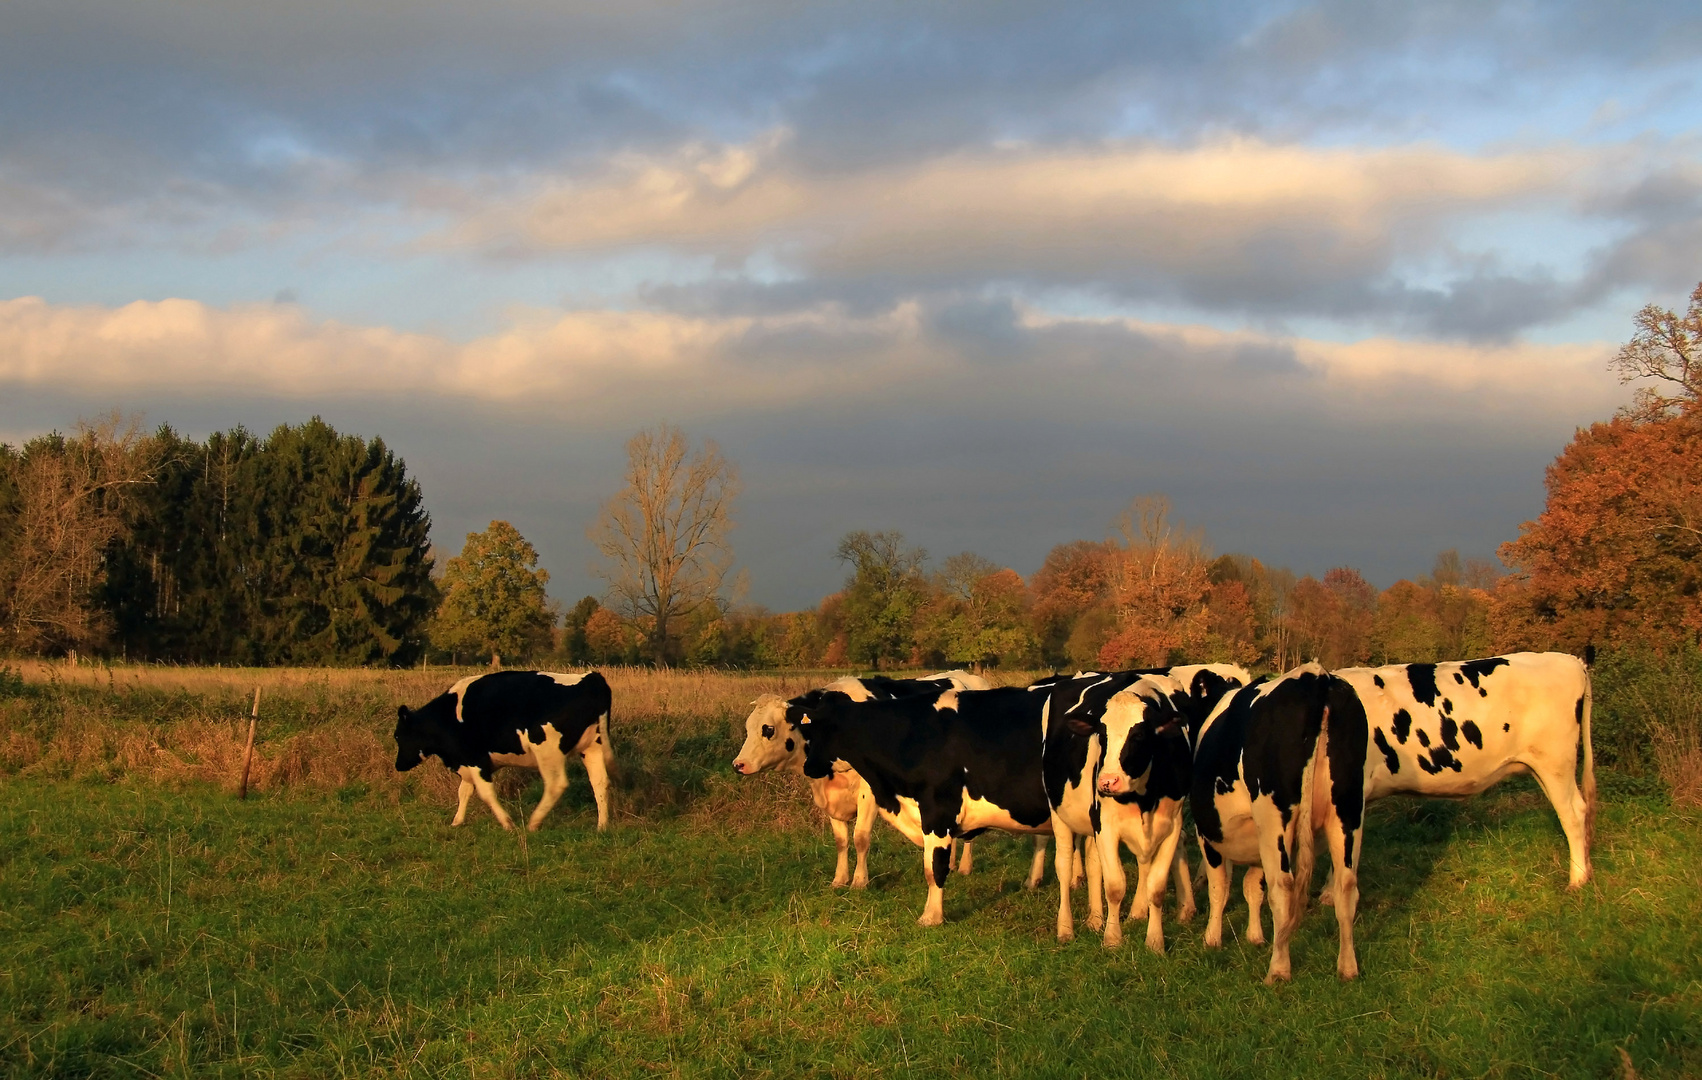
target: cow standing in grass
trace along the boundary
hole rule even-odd
[[[836,871],[832,883],[836,887],[866,888],[868,880],[867,855],[875,813],[872,795],[860,776],[844,762],[836,762],[830,776],[810,780],[812,800],[828,817],[834,833],[837,852]],[[776,695],[764,695],[755,701],[746,722],[746,739],[732,766],[741,776],[774,769],[803,773],[804,744],[789,714],[790,703]],[[958,669],[914,679],[896,679],[879,676],[860,678],[847,676],[811,693],[841,692],[855,701],[889,700],[909,694],[954,689],[985,689],[991,686],[984,678]],[[855,844],[856,866],[854,875],[849,872],[848,848]],[[966,873],[971,856],[967,844],[963,855]]]
[[[612,698],[607,682],[597,671],[582,675],[523,671],[500,671],[464,679],[417,711],[400,705],[394,736],[398,746],[397,771],[407,771],[432,755],[461,776],[458,809],[450,825],[463,825],[471,795],[476,791],[505,830],[513,824],[498,800],[492,782],[495,767],[508,765],[537,768],[545,790],[527,825],[535,832],[568,787],[566,760],[569,753],[578,753],[585,765],[596,802],[599,831],[608,824],[608,776],[614,760],[607,730]]]
[[[1181,848],[1181,810],[1192,773],[1191,735],[1223,694],[1252,682],[1249,672],[1232,664],[1182,666],[1079,677],[1055,683],[1048,706],[1045,775],[1048,794],[1056,808],[1067,799],[1092,801],[1093,837],[1101,865],[1106,897],[1105,946],[1121,945],[1121,904],[1127,885],[1119,850],[1126,845],[1137,860],[1137,878],[1128,918],[1148,917],[1147,945],[1155,951],[1163,952],[1162,903],[1167,878],[1174,876],[1182,922],[1193,917],[1195,905],[1186,857]]]
[[[1586,667],[1574,657],[1555,653],[1523,653],[1465,662],[1343,669],[1327,674],[1316,663],[1226,698],[1208,720],[1197,743],[1192,798],[1196,826],[1208,866],[1212,911],[1205,944],[1219,945],[1230,863],[1256,864],[1245,887],[1252,914],[1249,939],[1256,941],[1260,877],[1271,901],[1274,936],[1269,981],[1289,977],[1288,939],[1306,906],[1316,830],[1324,831],[1334,871],[1326,891],[1335,909],[1339,932],[1338,973],[1345,979],[1359,974],[1352,933],[1358,900],[1358,877],[1366,803],[1395,793],[1458,798],[1480,793],[1506,776],[1532,772],[1557,811],[1570,848],[1569,888],[1579,888],[1590,876],[1589,844],[1595,795],[1590,729],[1591,691]],[[1583,745],[1582,784],[1576,777],[1580,739]]]

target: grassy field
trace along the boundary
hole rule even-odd
[[[447,675],[306,676],[262,693],[270,772],[258,797],[234,801],[216,743],[233,741],[253,674],[188,673],[189,685],[125,684],[123,672],[0,687],[0,737],[6,747],[0,804],[0,1073],[9,1076],[863,1076],[1626,1076],[1702,1076],[1702,815],[1672,806],[1657,783],[1604,772],[1594,883],[1566,894],[1564,843],[1553,814],[1531,784],[1517,780],[1465,805],[1392,801],[1373,808],[1366,844],[1358,937],[1364,977],[1348,985],[1334,979],[1334,919],[1315,910],[1296,939],[1294,984],[1264,988],[1265,950],[1231,937],[1221,952],[1202,949],[1203,920],[1168,927],[1170,955],[1150,956],[1138,940],[1110,954],[1089,934],[1066,946],[1053,941],[1054,885],[1026,894],[1027,840],[980,843],[975,874],[948,887],[946,927],[916,928],[923,893],[915,850],[881,827],[868,893],[831,890],[831,842],[792,779],[727,776],[736,723],[760,678],[618,675],[616,738],[628,772],[619,827],[597,835],[582,776],[543,832],[503,835],[485,813],[450,831],[450,784],[378,772],[396,697],[421,702]],[[313,756],[366,738],[374,745],[334,766]],[[528,803],[530,782],[518,772],[510,793]]]

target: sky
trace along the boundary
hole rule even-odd
[[[0,440],[13,442],[116,409],[197,437],[239,424],[259,432],[312,417],[386,441],[421,481],[440,549],[501,517],[535,542],[560,600],[602,592],[585,529],[620,485],[627,437],[662,421],[715,441],[741,471],[733,546],[752,601],[780,611],[812,605],[844,579],[832,552],[846,531],[897,529],[939,558],[968,549],[1030,575],[1057,542],[1100,538],[1135,496],[1160,493],[1221,552],[1246,552],[1304,574],[1353,565],[1379,585],[1426,572],[1443,548],[1485,558],[1542,509],[1544,469],[1580,425],[1607,418],[1631,396],[1607,367],[1644,303],[1680,308],[1702,273],[1702,9],[1681,3],[1016,3],[484,0],[8,0],[0,24]]]

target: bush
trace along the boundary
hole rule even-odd
[[[1675,804],[1702,804],[1702,650],[1692,643],[1662,652],[1646,649],[1617,650],[1600,656],[1593,672],[1594,703],[1593,738],[1596,753],[1605,765],[1637,774],[1655,773],[1670,788]]]

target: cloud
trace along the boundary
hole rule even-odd
[[[184,298],[111,307],[56,305],[30,297],[0,302],[0,384],[49,390],[77,383],[115,394],[172,392],[203,398],[238,393],[301,399],[457,398],[529,411],[554,410],[596,425],[618,426],[655,415],[771,414],[828,403],[852,412],[901,391],[913,400],[992,415],[1019,415],[1039,397],[1057,401],[1085,393],[1088,413],[1115,409],[1092,395],[1137,392],[1197,403],[1238,399],[1264,407],[1325,397],[1348,409],[1491,416],[1572,414],[1607,408],[1606,345],[1467,345],[1376,338],[1344,343],[1131,320],[1063,317],[1006,300],[909,301],[873,315],[853,315],[831,306],[760,317],[694,317],[655,311],[518,312],[510,327],[469,341],[317,319],[295,305],[215,308]]]

